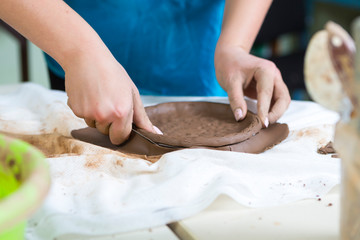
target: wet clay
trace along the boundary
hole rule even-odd
[[[321,147],[316,151],[320,154],[331,154],[336,153],[336,152],[333,146],[333,144],[331,141],[329,142],[324,146]]]
[[[226,104],[203,102],[176,102],[174,103],[166,103],[146,108],[146,111],[151,121],[163,131],[164,135],[158,135],[147,132],[141,129],[133,129],[128,140],[123,144],[119,146],[111,144],[109,137],[100,133],[96,129],[90,128],[86,128],[72,131],[72,136],[77,139],[100,146],[112,149],[120,152],[150,156],[159,155],[169,152],[186,148],[201,148],[252,153],[259,153],[264,151],[279,143],[287,137],[289,132],[287,124],[272,124],[266,129],[261,129],[260,119],[254,114],[249,112],[244,120],[237,122],[234,118],[230,106]]]
[[[151,122],[163,132],[163,135],[154,134],[141,129],[137,130],[142,134],[155,142],[173,146],[189,147],[200,146],[208,146],[217,147],[241,142],[251,137],[259,132],[262,127],[259,117],[249,111],[245,119],[239,122],[236,121],[229,104],[205,102],[171,102],[149,107],[145,109]]]
[[[333,146],[333,144],[331,141],[329,142],[324,146],[321,147],[316,151],[320,154],[326,155],[327,154],[331,154],[331,157],[334,158],[339,158],[339,156],[336,152]]]

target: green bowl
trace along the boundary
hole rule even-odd
[[[41,152],[32,146],[25,142],[0,135],[0,240],[11,240],[24,239],[24,233],[27,220],[36,209],[40,206],[46,195],[50,186],[50,175],[48,166],[44,156]]]

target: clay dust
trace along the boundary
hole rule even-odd
[[[102,160],[101,156],[106,154],[110,154],[115,156],[119,156],[125,158],[140,158],[153,163],[159,160],[161,156],[149,156],[133,154],[126,154],[116,151],[91,144],[74,139],[70,137],[66,137],[57,133],[46,134],[32,135],[16,134],[4,132],[0,133],[10,137],[19,139],[24,141],[34,146],[44,153],[47,158],[51,158],[69,156],[75,156],[86,155],[86,160],[85,167],[90,168],[98,168],[102,164]],[[119,159],[115,164],[122,167],[122,163]]]

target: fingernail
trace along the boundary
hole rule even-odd
[[[153,128],[157,134],[163,135],[162,131],[157,127],[155,126],[153,126]]]
[[[265,127],[267,128],[269,126],[269,122],[268,117],[266,117],[264,123]]]
[[[333,46],[338,48],[339,47],[343,44],[343,42],[341,38],[337,36],[333,36],[331,39],[331,42]]]
[[[243,113],[241,109],[239,108],[237,109],[236,109],[234,114],[235,116],[236,121],[240,121],[243,116]]]

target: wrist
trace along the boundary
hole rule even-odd
[[[238,55],[249,54],[249,50],[248,52],[243,46],[230,42],[224,41],[219,40],[216,47],[214,56],[214,60],[215,66],[216,66],[229,56],[233,56],[235,52]]]
[[[238,39],[235,40],[235,39],[230,36],[228,36],[224,33],[222,33],[219,38],[216,47],[216,49],[231,48],[236,48],[243,51],[247,53],[249,53],[251,49],[251,46],[250,46],[244,42]]]

